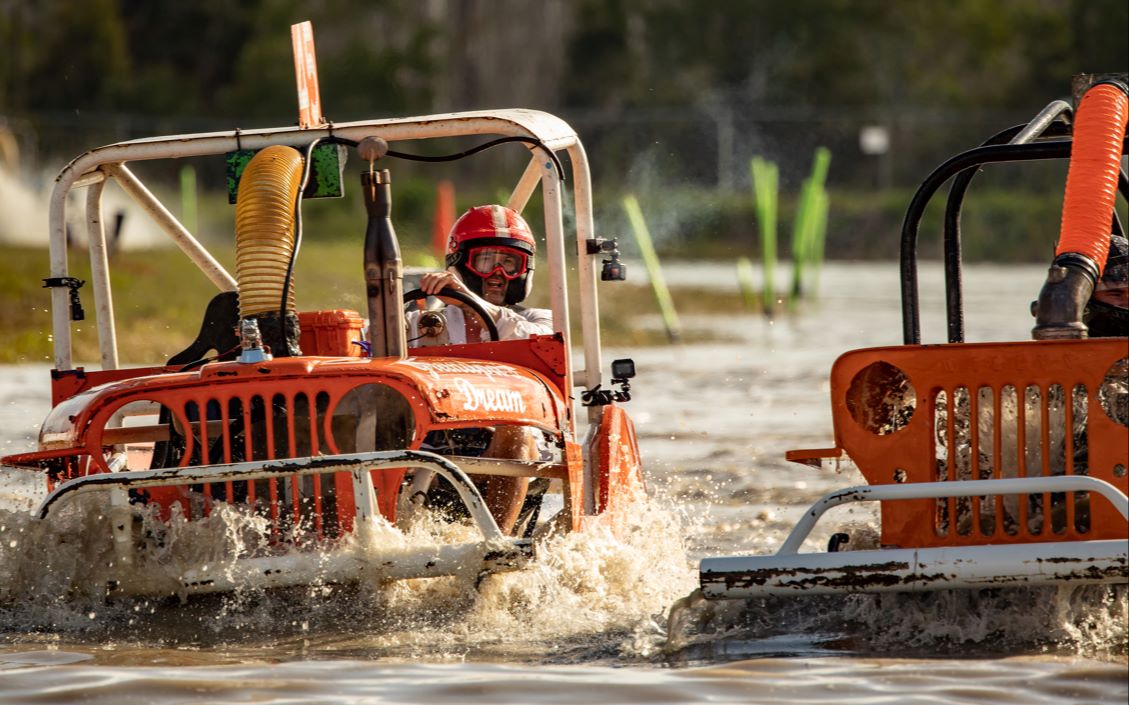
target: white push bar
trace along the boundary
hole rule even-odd
[[[80,494],[118,489],[128,490],[149,487],[176,486],[228,481],[243,481],[308,475],[410,467],[425,467],[447,479],[456,490],[471,516],[487,540],[505,539],[474,484],[458,466],[441,456],[428,451],[383,451],[289,459],[92,474],[61,483],[43,501],[35,513],[40,518],[45,519],[62,503]]]
[[[1101,494],[1129,521],[1129,499],[1114,486],[1098,479],[1080,475],[968,481],[857,486],[827,494],[808,509],[775,555],[704,558],[700,565],[700,583],[704,597],[731,599],[787,594],[820,594],[1014,586],[1065,583],[1129,582],[1129,544],[1125,540],[1074,541],[932,548],[908,548],[799,554],[798,550],[820,517],[832,507],[851,502],[1086,491]]]
[[[813,505],[798,522],[779,550],[778,555],[796,554],[818,520],[827,510],[845,503],[857,502],[938,498],[964,496],[987,496],[1088,491],[1103,495],[1129,521],[1129,498],[1112,485],[1100,479],[1077,475],[1054,476],[985,480],[855,486],[827,494]]]
[[[700,581],[703,596],[710,599],[738,599],[779,595],[888,592],[972,588],[1016,587],[1065,583],[1129,583],[1129,545],[1123,540],[1102,540],[919,549],[891,549],[804,554],[707,558],[701,562]]]
[[[134,595],[193,594],[224,592],[249,586],[260,589],[321,583],[371,582],[518,570],[533,554],[529,540],[513,539],[503,535],[472,482],[460,468],[443,457],[423,451],[382,451],[298,459],[94,474],[62,483],[42,503],[35,514],[45,520],[61,503],[82,493],[109,492],[121,569],[110,584],[111,592]],[[227,481],[242,481],[327,473],[352,472],[355,485],[363,485],[357,495],[357,529],[363,545],[351,547],[331,546],[313,560],[310,554],[297,551],[275,556],[245,557],[185,571],[174,586],[166,579],[134,568],[129,522],[113,511],[115,504],[124,506],[130,489]],[[483,541],[417,546],[407,549],[381,547],[372,540],[375,500],[369,470],[421,467],[441,475],[452,484],[483,536]]]

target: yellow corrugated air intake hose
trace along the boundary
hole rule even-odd
[[[240,179],[236,207],[236,272],[241,319],[261,314],[278,312],[289,262],[294,250],[295,205],[303,174],[303,158],[298,151],[290,147],[275,145],[261,150],[248,163]],[[287,311],[294,311],[293,285],[287,299]]]

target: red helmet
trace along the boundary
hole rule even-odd
[[[509,281],[504,302],[511,305],[521,302],[531,292],[536,245],[532,232],[525,220],[514,210],[498,205],[485,205],[472,208],[459,217],[452,227],[447,244],[446,265],[456,268],[469,288],[477,294],[482,295],[482,281],[498,270]]]

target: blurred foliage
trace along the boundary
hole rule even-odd
[[[408,0],[270,0],[174,2],[170,0],[0,0],[0,113],[23,114],[39,111],[123,111],[143,115],[195,115],[246,119],[291,117],[294,103],[289,24],[309,18],[315,25],[323,96],[339,121],[376,111],[385,114],[427,112],[455,98],[460,108],[534,102],[545,109],[692,106],[711,96],[728,95],[768,105],[971,107],[1029,106],[1032,98],[1062,94],[1066,77],[1082,71],[1126,71],[1129,5],[1122,0],[962,0],[890,3],[885,0],[721,0],[707,4],[660,0],[469,0],[423,3]],[[513,95],[513,88],[531,72],[544,89],[539,96]],[[500,66],[508,71],[481,79],[482,68]],[[462,95],[455,85],[472,83],[476,95]],[[562,31],[546,26],[560,18]]]
[[[1049,261],[1053,257],[1062,205],[1061,193],[1049,195],[996,189],[979,191],[973,188],[966,199],[962,219],[963,256],[966,261],[1025,262]],[[693,259],[726,259],[741,256],[760,258],[753,199],[743,196],[719,197],[713,192],[687,191],[669,195],[669,200],[645,203],[649,220],[664,223],[663,230],[674,234],[666,240],[664,252],[671,257]],[[900,250],[901,230],[906,208],[913,194],[910,190],[894,189],[881,192],[838,190],[829,193],[835,207],[830,211],[825,255],[832,260],[898,258]],[[942,252],[944,194],[939,195],[927,209],[919,230],[918,251],[922,258],[940,259]],[[780,213],[783,231],[790,229],[798,202],[795,194],[781,194]],[[615,232],[628,233],[626,219],[614,212],[605,213]],[[790,244],[785,237],[780,241],[782,259],[791,259]],[[620,248],[630,257],[637,256],[629,239]]]
[[[963,257],[965,261],[1040,262],[1052,260],[1061,217],[1062,189],[1048,193],[1003,188],[999,178],[974,182],[965,198],[961,221]],[[761,253],[753,198],[745,194],[724,194],[712,189],[685,188],[665,191],[662,199],[640,199],[651,230],[664,234],[663,254],[673,258],[696,259],[728,259],[744,256],[759,260]],[[906,209],[914,193],[911,189],[865,190],[836,189],[829,192],[830,203],[825,257],[834,260],[869,259],[896,259],[900,254],[901,233]],[[942,257],[943,219],[946,192],[942,191],[932,199],[919,226],[918,257],[937,260]],[[640,257],[629,234],[631,229],[615,198],[597,205],[596,220],[602,232],[620,237],[620,250],[630,258]],[[779,217],[781,232],[790,232],[798,203],[798,192],[780,192]],[[791,259],[789,238],[781,238],[779,258]],[[1129,223],[1124,201],[1117,206],[1122,223]]]
[[[740,249],[752,229],[747,163],[756,154],[780,164],[781,196],[794,197],[817,145],[833,150],[829,257],[893,256],[908,191],[941,160],[1034,113],[1051,99],[1066,96],[1074,73],[1129,71],[1129,4],[1123,0],[950,0],[946,2],[867,0],[716,0],[706,4],[672,0],[241,0],[83,0],[0,0],[0,127],[7,119],[30,161],[57,164],[92,146],[146,135],[293,124],[296,113],[289,24],[307,19],[314,23],[324,112],[334,121],[499,107],[529,107],[557,112],[577,128],[589,150],[598,205],[597,226],[606,232],[619,228],[619,195],[637,192],[660,249],[695,252]],[[493,161],[472,160],[431,172],[397,164],[397,218],[419,242],[426,242],[435,179],[454,178],[463,208],[510,187],[528,156],[516,146]],[[1000,255],[999,243],[1042,243],[1048,236],[1035,226],[1058,221],[1053,211],[1061,175],[1025,176],[1006,183],[1021,194],[970,200],[969,231],[980,221],[1006,234],[969,242],[968,257]],[[307,204],[311,231],[337,233],[352,228],[360,209]],[[893,147],[883,158],[863,155],[858,146],[858,128],[874,123],[888,127]],[[172,185],[177,174],[154,164],[145,175]],[[202,190],[219,188],[219,174],[200,167]],[[467,145],[431,145],[414,150],[455,151]],[[1018,257],[1041,257],[1028,246]]]
[[[958,0],[947,2],[888,2],[884,0],[792,0],[788,2],[715,2],[710,4],[627,0],[580,0],[569,52],[575,82],[565,94],[572,103],[614,106],[628,103],[670,105],[693,103],[705,92],[726,90],[769,105],[826,105],[1007,106],[1026,105],[1030,96],[1062,93],[1064,77],[1082,71],[1125,71],[1127,4],[1116,0]]]
[[[294,113],[294,81],[289,24],[311,18],[318,28],[320,76],[324,89],[335,96],[334,106],[346,112],[370,110],[374,105],[351,105],[351,95],[362,94],[377,97],[386,112],[399,112],[425,105],[429,99],[426,77],[434,71],[427,53],[428,24],[415,21],[414,3],[403,1],[338,0],[332,3],[308,3],[295,0],[261,0],[246,2],[199,0],[189,3],[142,0],[47,0],[37,2],[7,0],[0,4],[0,44],[7,55],[0,65],[0,112],[23,113],[41,111],[123,111],[141,115],[195,115],[251,119]],[[381,37],[383,28],[398,27],[394,42]]]

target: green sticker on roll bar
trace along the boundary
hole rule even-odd
[[[313,151],[309,182],[302,198],[339,198],[344,196],[343,173],[347,157],[345,145],[333,144],[318,144]],[[244,170],[258,150],[236,150],[225,154],[227,188],[230,205],[236,203],[239,183]]]

